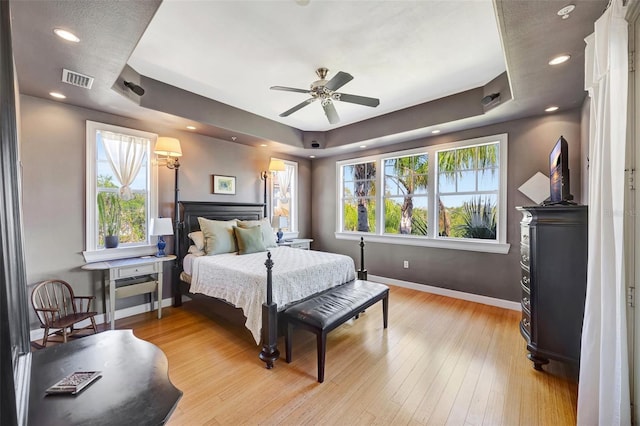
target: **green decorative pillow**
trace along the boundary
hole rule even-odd
[[[238,227],[234,227],[234,230],[238,245],[239,251],[238,250],[239,255],[247,254],[266,251],[266,248],[263,239],[262,231],[260,226],[256,226],[248,228]]]
[[[266,218],[260,220],[252,220],[246,221],[238,220],[238,227],[245,228],[260,226],[262,233],[263,241],[266,248],[277,247],[276,239],[275,234],[268,219]]]
[[[212,220],[201,217],[199,217],[198,220],[204,236],[204,250],[207,255],[211,255],[225,253],[230,253],[238,251],[234,232],[234,228],[237,224],[237,220],[222,221]]]

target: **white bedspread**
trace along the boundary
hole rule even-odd
[[[251,332],[255,340],[259,345],[261,334],[261,306],[266,300],[266,252],[240,255],[233,253],[197,257],[193,259],[190,292],[203,294],[225,300],[242,309],[247,319],[245,325]],[[273,300],[280,309],[292,302],[303,299],[315,293],[355,279],[355,268],[353,260],[348,256],[330,253],[284,247],[271,248],[273,264]]]

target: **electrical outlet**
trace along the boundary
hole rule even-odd
[[[408,260],[404,260],[403,263],[403,267],[406,269],[410,268],[409,267],[409,262]]]

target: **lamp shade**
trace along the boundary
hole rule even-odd
[[[154,236],[173,235],[173,229],[172,222],[171,218],[152,218],[150,225],[150,235]]]
[[[178,157],[182,156],[182,153],[180,143],[178,139],[169,137],[158,137],[155,146],[154,153],[158,155],[172,157]]]
[[[288,220],[286,216],[274,216],[272,219],[272,228],[277,229],[286,228],[288,225]]]
[[[286,167],[283,160],[271,159],[270,162],[269,167],[269,171],[273,172],[276,171],[286,171]]]

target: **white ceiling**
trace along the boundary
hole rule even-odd
[[[431,130],[438,129],[440,139],[450,133],[543,114],[549,105],[559,106],[558,113],[582,108],[584,97],[584,40],[607,5],[607,0],[571,0],[577,7],[566,20],[556,14],[568,0],[339,1],[310,0],[305,7],[293,0],[271,1],[161,1],[11,0],[12,42],[20,94],[48,99],[53,90],[68,96],[60,102],[172,128],[165,136],[177,136],[186,131],[221,140],[262,147],[300,157],[333,155],[360,150],[360,146],[377,147],[433,136]],[[378,109],[338,102],[335,108],[342,117],[341,127],[329,126],[320,105],[313,103],[279,123],[278,114],[305,100],[306,94],[268,90],[273,85],[307,88],[320,65],[331,69],[332,75],[342,70],[356,77],[339,91],[381,99]],[[68,85],[60,81],[63,67],[96,78],[90,90]],[[80,43],[65,42],[54,35],[53,28],[65,28],[79,35]],[[555,68],[547,61],[559,53],[571,54],[571,60]],[[485,108],[479,101],[488,94],[501,92],[500,101]],[[136,96],[123,82],[134,81],[147,90],[144,96]],[[153,49],[154,31],[166,38]],[[489,59],[484,66],[470,64],[480,59]],[[464,63],[452,65],[453,58]],[[186,28],[186,36],[178,36]]]
[[[139,41],[127,63],[140,74],[305,131],[325,131],[484,85],[506,70],[493,4],[491,0],[347,1],[312,0],[305,5],[300,1],[196,1],[164,0]],[[329,68],[328,80],[339,71],[350,73],[355,78],[338,91],[345,93],[380,98],[380,105],[376,108],[341,102],[335,102],[341,121],[335,125],[329,124],[318,101],[285,118],[277,115],[308,98],[306,94],[268,90],[274,85],[308,89],[311,82],[318,79],[314,70],[321,66]]]

